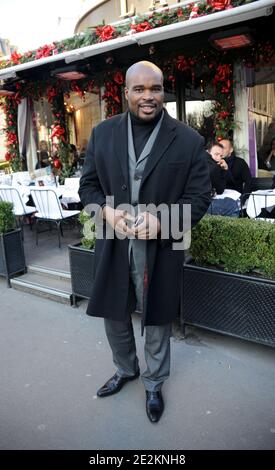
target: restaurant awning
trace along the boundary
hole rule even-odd
[[[56,62],[68,64],[82,60],[111,51],[135,44],[138,45],[144,45],[182,36],[188,35],[216,28],[235,24],[272,14],[275,0],[256,0],[254,2],[230,9],[213,13],[203,16],[174,24],[164,26],[139,33],[131,34],[104,42],[95,44],[64,52],[40,59],[9,67],[0,70],[0,80],[4,80],[18,77],[17,73],[31,69],[38,68],[47,64],[51,64]]]

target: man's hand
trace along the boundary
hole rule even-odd
[[[113,228],[116,233],[120,234],[125,235],[125,237],[129,236],[133,237],[134,234],[132,229],[129,228],[127,224],[128,221],[133,223],[135,219],[126,211],[114,209],[106,205],[103,209],[103,216],[108,224]]]
[[[157,217],[148,212],[144,212],[139,214],[136,219],[132,216],[126,211],[114,209],[106,205],[103,209],[103,216],[108,224],[113,228],[115,232],[129,238],[135,238],[143,240],[155,239],[160,231],[160,223]],[[131,229],[127,224],[132,225]]]
[[[228,165],[226,161],[222,158],[218,163],[219,166],[224,170],[228,170]]]
[[[159,219],[150,213],[148,212],[144,212],[139,214],[136,220],[136,222],[133,226],[133,232],[135,236],[135,238],[143,240],[154,239],[156,239],[158,234],[159,233],[161,228]]]

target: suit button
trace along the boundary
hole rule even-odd
[[[121,188],[124,192],[127,188],[127,187],[124,183]]]

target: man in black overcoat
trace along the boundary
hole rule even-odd
[[[119,392],[128,381],[136,379],[140,374],[131,318],[132,311],[140,311],[142,332],[145,328],[145,353],[146,369],[141,376],[146,392],[146,410],[149,420],[155,423],[161,417],[164,407],[161,389],[163,382],[168,378],[170,369],[170,341],[172,321],[179,315],[182,269],[184,254],[179,238],[172,229],[173,209],[178,208],[178,225],[180,234],[188,229],[188,223],[193,226],[203,217],[210,203],[211,187],[203,138],[194,130],[170,117],[163,107],[164,93],[162,71],[152,62],[141,61],[131,66],[127,71],[125,93],[129,110],[125,113],[100,123],[93,131],[87,150],[79,192],[84,207],[93,214],[102,214],[104,228],[114,229],[114,237],[107,236],[108,229],[97,237],[95,249],[95,278],[87,311],[89,315],[103,317],[107,336],[117,371],[96,393],[101,398]],[[163,210],[143,209],[148,203]],[[120,207],[124,204],[130,205],[131,211]],[[182,210],[191,207],[189,221],[187,211]],[[98,206],[99,212],[90,209]]]

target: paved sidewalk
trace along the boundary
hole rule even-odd
[[[145,396],[142,384],[139,380],[127,384],[119,394],[103,399],[96,398],[96,391],[114,372],[109,349],[104,333],[102,320],[91,318],[85,315],[86,302],[80,303],[80,308],[76,309],[6,287],[5,280],[0,277],[0,329],[1,333],[0,350],[0,449],[161,449],[275,449],[275,349],[191,328],[185,342],[175,337],[172,341],[172,362],[171,379],[162,387],[166,406],[161,422],[155,425],[151,424],[146,415],[144,403]],[[142,359],[143,341],[139,333],[139,320],[135,317],[138,354]]]

